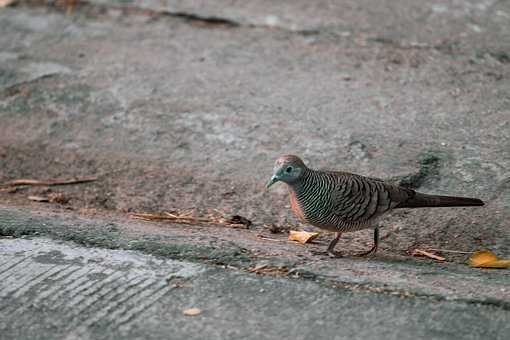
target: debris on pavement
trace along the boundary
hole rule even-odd
[[[70,198],[70,197],[61,192],[53,192],[48,194],[48,198],[50,203],[52,203],[65,204],[69,202]]]
[[[469,266],[479,268],[484,268],[503,269],[510,268],[510,260],[503,259],[499,259],[495,254],[490,251],[477,251],[470,257],[469,262]]]
[[[264,240],[279,242],[287,242],[282,240],[281,240],[268,237],[261,234],[258,234],[257,237]]]
[[[247,229],[253,222],[242,216],[238,215],[228,216],[216,210],[215,211],[204,216],[194,216],[193,211],[181,212],[145,213],[133,213],[129,214],[129,218],[151,221],[167,221],[173,223],[195,225],[212,225],[223,226],[231,228],[240,228]]]
[[[310,242],[316,238],[321,234],[317,232],[298,231],[290,230],[289,233],[288,239],[292,241],[296,241],[302,244],[304,244]]]
[[[43,196],[39,196],[31,195],[33,196],[28,196],[27,198],[32,201],[41,202],[49,202],[49,201],[48,197]]]
[[[99,177],[82,177],[84,178],[60,179],[41,180],[27,179],[19,179],[8,182],[4,184],[4,187],[29,186],[46,186],[63,185],[67,185],[78,184],[96,181]]]
[[[289,229],[289,228],[282,226],[274,224],[270,224],[268,225],[264,225],[264,228],[268,229],[272,234],[282,233],[282,232],[290,230]]]
[[[183,312],[184,315],[189,316],[195,316],[201,314],[202,311],[198,308],[188,308],[190,309],[185,309]]]
[[[254,266],[256,267],[251,267],[246,269],[247,272],[254,273],[262,275],[283,276],[285,276],[289,274],[289,270],[287,267],[273,266],[266,264],[261,264],[259,265]]]
[[[253,223],[250,220],[242,216],[238,215],[234,215],[228,219],[227,218],[227,222],[233,225],[244,225],[248,230],[249,226]]]
[[[412,256],[422,256],[437,260],[438,261],[443,261],[447,260],[443,257],[432,253],[431,252],[419,249],[414,249],[412,253]]]
[[[471,254],[474,252],[472,251],[460,251],[456,250],[440,249],[431,248],[428,250],[432,251],[441,252],[449,253],[464,254]]]
[[[70,198],[63,193],[59,192],[52,192],[47,195],[48,196],[37,195],[33,195],[27,196],[28,200],[39,202],[47,202],[52,203],[65,204],[69,202]]]
[[[0,188],[0,192],[13,193],[17,192],[18,188],[16,187],[6,187],[4,188]]]

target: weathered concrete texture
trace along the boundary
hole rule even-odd
[[[241,273],[184,262],[161,259],[128,251],[89,249],[47,240],[0,239],[0,329],[3,339],[137,339],[203,339],[205,335],[209,339],[303,339],[318,338],[341,339],[398,339],[405,338],[428,339],[507,339],[510,332],[510,312],[493,307],[471,304],[368,293],[354,293],[348,290],[327,288],[312,282],[260,277],[254,274]],[[191,307],[201,308],[202,314],[194,317],[184,316],[182,311]]]
[[[283,185],[267,193],[262,189],[277,155],[290,152],[303,156],[313,167],[340,169],[382,178],[401,175],[421,185],[421,191],[457,195],[480,196],[488,205],[479,209],[448,209],[399,212],[384,222],[392,232],[383,245],[391,252],[402,254],[418,246],[470,251],[487,247],[503,255],[510,252],[510,176],[509,25],[510,3],[502,1],[449,1],[438,4],[397,1],[347,1],[341,6],[326,2],[243,2],[224,7],[224,2],[175,2],[143,1],[120,6],[114,2],[86,3],[75,8],[71,16],[52,8],[22,6],[0,11],[0,90],[0,181],[22,177],[45,178],[100,174],[98,183],[58,189],[71,198],[68,209],[130,211],[134,210],[219,209],[249,217],[260,231],[263,223],[293,224]],[[0,193],[2,202],[25,206],[27,194],[48,193],[43,189],[31,189],[12,194]],[[267,16],[276,15],[282,29],[270,29]],[[424,160],[436,159],[433,173],[424,172]],[[208,20],[208,16],[234,21],[237,25]],[[353,250],[350,239],[339,246]],[[154,11],[136,10],[139,5]]]
[[[465,267],[466,255],[445,252],[445,265],[409,257],[409,250],[429,247],[468,252],[486,247],[503,256],[510,254],[510,2],[449,0],[436,3],[398,0],[296,1],[216,1],[82,0],[69,12],[46,2],[17,2],[18,6],[0,9],[0,182],[18,178],[62,178],[97,175],[99,181],[75,186],[19,189],[14,194],[0,189],[0,234],[15,237],[45,236],[78,244],[117,250],[80,249],[53,241],[1,240],[0,289],[0,338],[204,338],[336,338],[509,338],[509,271],[486,271]],[[480,197],[488,203],[484,208],[399,211],[384,220],[382,248],[375,259],[329,259],[310,252],[324,249],[330,237],[322,235],[315,244],[301,246],[287,241],[285,234],[271,235],[264,223],[298,227],[289,212],[285,187],[277,186],[270,192],[263,190],[276,156],[290,152],[300,155],[313,167],[339,169],[392,180],[426,192]],[[128,211],[168,211],[187,209],[216,209],[245,216],[254,222],[250,230],[160,224],[126,220]],[[337,247],[350,254],[368,247],[372,239],[367,231],[344,236]],[[45,195],[57,192],[71,199],[65,205],[28,202],[27,195]],[[164,280],[177,271],[187,288],[177,288]],[[187,307],[203,308],[203,315],[186,319],[180,312]],[[245,273],[254,267],[285,276],[278,278]]]
[[[218,0],[214,1],[200,0],[183,1],[173,0],[132,0],[128,1],[114,0],[88,0],[89,3],[111,6],[115,5],[127,8],[143,8],[170,15],[181,16],[190,20],[200,20],[244,26],[258,26],[270,28],[278,28],[306,34],[315,34],[323,32],[333,32],[345,37],[361,34],[369,39],[382,43],[391,43],[405,47],[428,48],[434,47],[447,49],[460,46],[469,48],[482,47],[491,47],[507,51],[510,43],[508,27],[509,8],[503,1],[491,0],[480,1],[472,0],[455,1],[449,0],[438,3],[418,3],[406,0],[388,1],[352,0],[336,1],[332,0],[304,1],[272,1],[268,0],[242,1]]]
[[[455,300],[497,306],[510,310],[510,272],[503,270],[488,270],[469,268],[464,264],[440,263],[398,256],[390,256],[380,253],[377,257],[368,259],[347,256],[341,260],[312,254],[313,251],[324,250],[324,244],[302,246],[286,240],[286,235],[272,235],[272,242],[257,237],[258,232],[217,227],[177,226],[146,223],[138,221],[87,219],[30,213],[26,211],[0,208],[0,235],[19,237],[51,237],[55,239],[72,241],[79,245],[116,249],[135,250],[162,257],[225,266],[234,269],[248,271],[260,268],[261,272],[267,271],[291,278],[320,282],[324,285],[349,288],[355,291],[374,291],[401,296],[425,296],[438,300]],[[205,232],[211,233],[210,237],[200,237]]]

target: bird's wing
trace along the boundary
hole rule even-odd
[[[381,182],[385,182],[383,179],[375,177],[372,177],[364,176],[348,172],[342,171],[325,171],[325,172],[336,175],[337,176],[356,176],[364,178],[375,181]]]
[[[336,173],[338,179],[336,188],[333,192],[332,197],[333,214],[346,221],[355,222],[367,221],[381,215],[395,207],[401,203],[406,201],[415,194],[413,190],[392,185],[380,180],[353,174],[343,173]]]

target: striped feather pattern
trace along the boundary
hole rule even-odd
[[[324,229],[335,231],[354,231],[374,226],[376,219],[413,195],[414,191],[408,189],[397,187],[387,184],[380,180],[342,172],[330,172],[318,171],[306,168],[300,180],[290,186],[291,199],[298,203],[298,208],[295,203],[291,206],[294,211],[303,221]]]

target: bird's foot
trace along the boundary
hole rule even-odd
[[[338,251],[330,250],[328,250],[327,253],[330,258],[339,258],[343,257],[342,253]]]
[[[376,254],[378,248],[374,246],[369,250],[368,251],[353,255],[356,257],[373,256]]]

